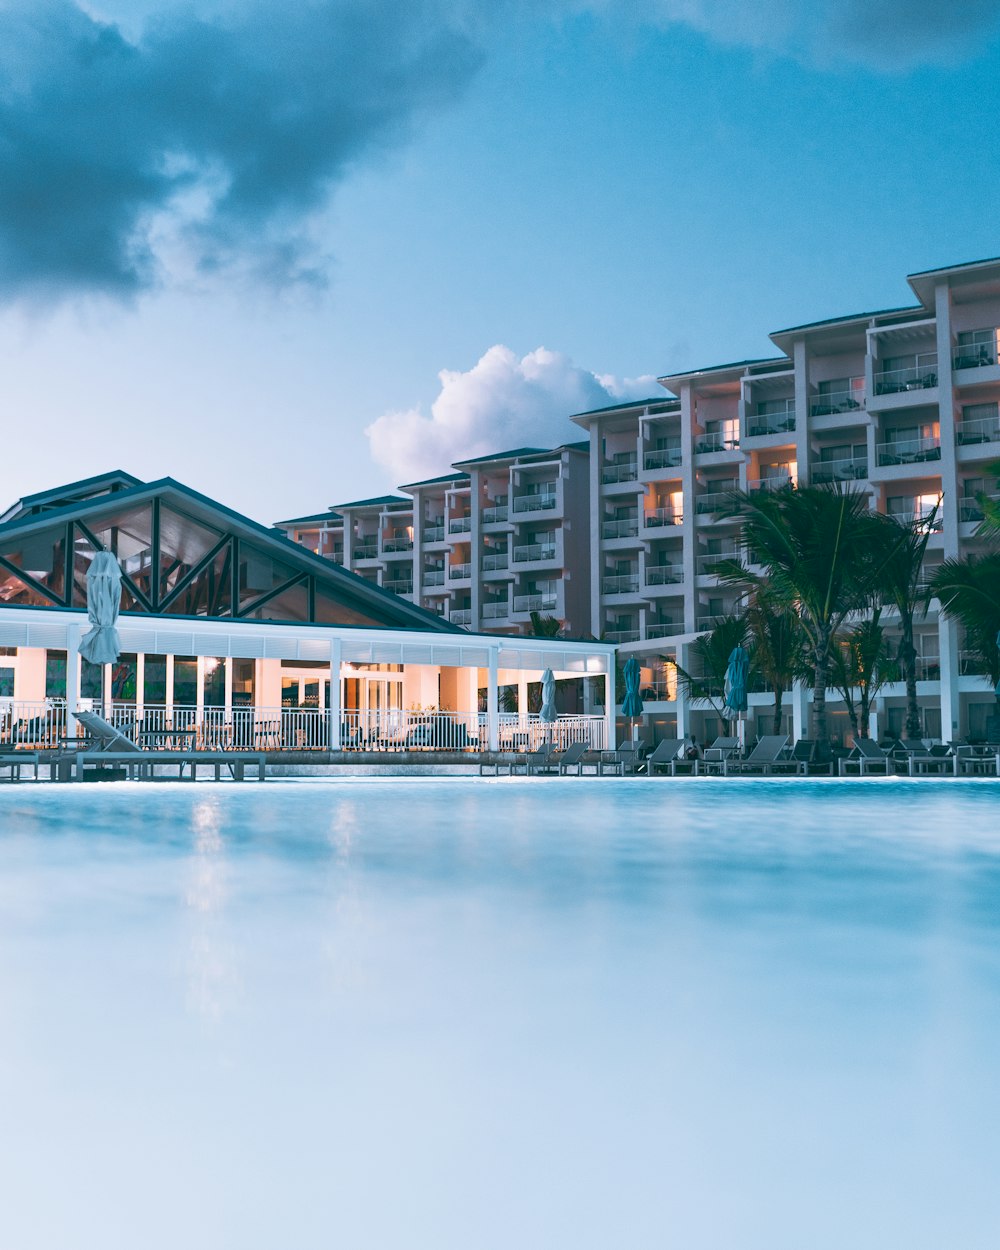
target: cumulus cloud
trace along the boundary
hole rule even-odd
[[[656,395],[660,389],[653,377],[621,380],[605,375],[601,377],[577,366],[565,355],[541,347],[520,358],[506,346],[495,345],[470,369],[464,372],[444,370],[439,373],[441,388],[428,414],[417,408],[386,413],[366,429],[373,458],[390,473],[393,484],[404,484],[445,472],[453,461],[523,446],[547,447],[584,439],[585,434],[567,420],[569,415],[625,400]]]
[[[336,183],[372,149],[399,140],[421,116],[457,97],[481,61],[481,53],[467,32],[434,0],[243,0],[206,19],[185,8],[165,11],[132,37],[69,0],[10,0],[0,6],[0,298],[92,291],[127,297],[157,282],[165,253],[183,254],[201,272],[240,265],[273,282],[322,280],[323,264],[309,237],[309,222]]]

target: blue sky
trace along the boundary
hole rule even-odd
[[[993,154],[1000,4],[971,0],[945,26],[924,0],[775,0],[756,6],[692,0],[497,3],[487,16],[454,0],[381,5],[325,0],[285,7],[272,0],[182,5],[16,0],[0,12],[0,492],[4,499],[115,465],[148,477],[170,474],[267,522],[377,492],[445,466],[448,459],[516,443],[571,439],[573,407],[649,391],[648,375],[769,353],[768,331],[820,317],[910,302],[906,272],[1000,253],[995,209],[1000,172]]]

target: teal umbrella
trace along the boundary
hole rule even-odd
[[[724,691],[724,702],[726,707],[739,714],[747,712],[748,706],[748,692],[749,654],[743,646],[737,645],[730,654],[725,676]]]
[[[638,662],[633,655],[625,664],[623,672],[625,684],[625,693],[622,703],[622,715],[631,722],[636,720],[643,715],[643,704],[639,694],[641,679],[641,670]]]

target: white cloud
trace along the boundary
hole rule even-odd
[[[419,408],[384,413],[366,429],[373,458],[389,472],[395,486],[445,472],[454,461],[524,446],[553,446],[582,439],[586,435],[568,420],[570,415],[617,402],[656,395],[659,390],[655,378],[618,379],[579,368],[567,356],[541,347],[520,358],[508,347],[495,345],[468,371],[441,370],[441,389],[428,415]]]

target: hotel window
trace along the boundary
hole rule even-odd
[[[80,691],[81,698],[94,699],[99,700],[103,699],[103,666],[92,664],[85,659],[81,658],[81,668]]]
[[[45,693],[46,698],[66,698],[67,656],[66,651],[52,650],[46,650]]]
[[[15,689],[15,669],[12,667],[0,666],[0,698],[13,698]]]

